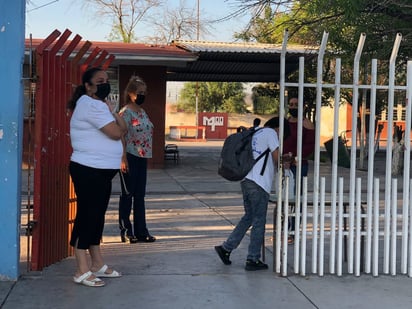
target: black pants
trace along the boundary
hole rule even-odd
[[[149,234],[146,223],[145,199],[147,178],[147,158],[141,158],[127,153],[127,158],[129,166],[129,172],[122,175],[125,182],[121,181],[121,190],[122,190],[119,202],[119,227],[121,231],[127,233],[128,236],[145,237]],[[133,207],[133,228],[130,220],[131,208]]]
[[[70,162],[69,169],[72,179],[77,197],[77,211],[71,236],[70,245],[79,249],[87,249],[93,245],[99,245],[102,237],[104,226],[106,212],[111,194],[112,182],[113,177],[117,173],[118,169],[98,169],[82,165],[74,162]]]

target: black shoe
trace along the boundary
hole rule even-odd
[[[231,263],[230,258],[229,260],[230,254],[231,252],[226,250],[221,246],[214,246],[215,250],[224,264],[226,265],[230,265]]]
[[[156,238],[155,237],[150,235],[145,235],[147,236],[140,236],[136,237],[137,241],[135,242],[155,242],[156,240]]]
[[[120,234],[121,238],[121,242],[124,243],[126,242],[126,235],[125,237],[126,230],[121,230]]]
[[[125,235],[126,234],[121,232],[121,241],[122,243],[126,243],[127,241],[127,239],[130,243],[134,244],[132,243],[137,243],[138,241],[138,240],[135,236]]]
[[[138,240],[136,236],[127,236],[128,239],[131,244],[139,242],[138,241]]]
[[[247,259],[246,263],[245,270],[250,271],[263,270],[268,269],[268,265],[259,260],[255,261],[248,259]]]

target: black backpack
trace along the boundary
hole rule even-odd
[[[218,174],[224,178],[231,181],[238,181],[243,179],[249,172],[253,168],[254,164],[265,156],[265,160],[260,174],[263,175],[270,152],[269,148],[264,151],[258,158],[254,159],[252,151],[252,138],[255,133],[261,129],[250,128],[250,129],[243,128],[239,132],[232,134],[225,139],[221,153],[218,168]]]

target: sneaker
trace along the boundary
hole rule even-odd
[[[263,270],[268,269],[268,265],[259,260],[255,261],[248,259],[247,259],[246,263],[245,270],[250,271]]]
[[[226,265],[230,265],[231,263],[230,258],[229,260],[230,254],[231,252],[224,249],[223,246],[214,246],[215,250],[224,264]]]

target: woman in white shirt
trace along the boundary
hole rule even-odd
[[[70,124],[70,134],[73,151],[69,167],[71,177],[74,184],[77,200],[77,211],[71,236],[70,245],[73,246],[77,263],[77,270],[73,279],[75,283],[96,287],[104,286],[104,282],[98,277],[121,277],[120,273],[110,268],[104,263],[100,248],[100,242],[104,227],[105,213],[107,209],[111,192],[112,179],[120,167],[123,150],[121,139],[127,131],[126,124],[118,114],[112,112],[110,106],[105,100],[110,92],[110,86],[107,73],[99,68],[91,68],[82,75],[82,85],[77,87],[67,106],[72,113]],[[91,254],[91,266],[87,260],[86,249]]]

